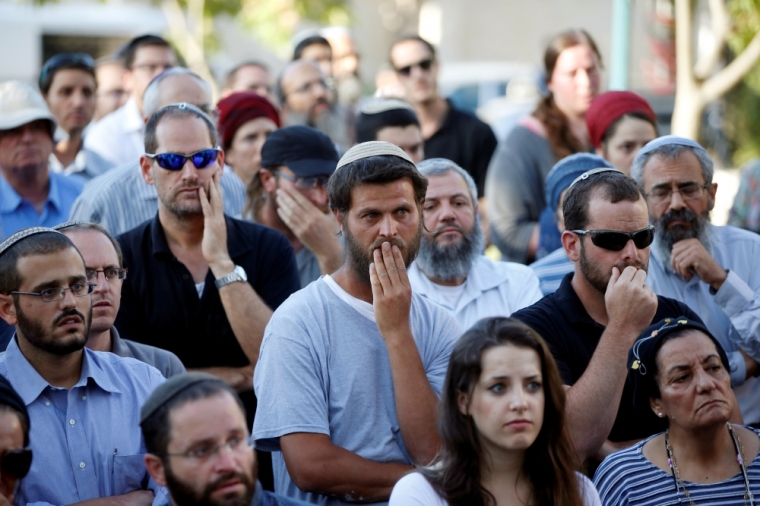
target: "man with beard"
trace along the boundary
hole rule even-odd
[[[295,125],[306,125],[316,128],[330,137],[343,151],[349,148],[353,143],[352,131],[349,129],[348,112],[335,104],[335,95],[327,78],[315,62],[304,60],[295,60],[284,67],[279,76],[276,85],[276,89],[281,110],[282,123],[286,126]]]
[[[289,126],[276,131],[269,135],[262,148],[262,169],[257,173],[259,192],[263,201],[256,214],[256,221],[284,234],[295,251],[301,285],[304,287],[321,276],[335,272],[342,265],[343,249],[337,233],[338,227],[334,217],[329,213],[327,197],[327,182],[338,161],[338,154],[329,137],[310,127],[304,126]]]
[[[288,299],[274,314],[266,330],[253,382],[259,400],[253,432],[257,448],[272,451],[277,491],[313,504],[341,505],[359,501],[386,504],[394,483],[417,465],[427,465],[438,452],[439,438],[436,428],[437,407],[451,349],[460,332],[457,323],[443,308],[412,292],[406,270],[417,254],[423,229],[421,207],[428,183],[403,150],[386,142],[370,142],[357,145],[343,156],[328,183],[329,202],[345,240],[347,253],[343,265],[336,273],[322,277]]]
[[[219,379],[204,373],[188,373],[173,377],[155,390],[141,409],[140,423],[148,452],[145,456],[145,467],[156,482],[168,488],[172,506],[305,506],[305,503],[264,491],[256,479],[257,469],[255,454],[249,440],[249,432],[244,408],[235,391]]]
[[[199,109],[189,104],[168,105],[155,113],[146,125],[145,152],[140,161],[144,180],[155,187],[159,202],[158,211],[153,219],[118,237],[130,275],[123,283],[121,305],[115,325],[125,338],[168,350],[176,354],[188,369],[202,369],[224,380],[240,393],[251,421],[255,410],[252,377],[265,327],[274,309],[300,287],[293,250],[282,234],[261,225],[234,219],[224,214],[220,179],[225,155],[218,147],[218,135],[212,120]]]
[[[419,170],[429,181],[423,209],[425,227],[418,257],[409,270],[410,283],[415,292],[449,310],[464,330],[483,318],[497,316],[506,316],[539,300],[542,296],[537,277],[529,267],[516,263],[492,261],[482,254],[485,242],[479,215],[476,184],[469,174],[450,160],[436,158],[426,160],[418,165]]]
[[[698,310],[707,327],[716,337],[727,352],[731,368],[731,378],[745,423],[760,423],[760,380],[752,376],[760,373],[756,362],[760,358],[760,271],[757,267],[760,256],[760,237],[753,233],[729,226],[715,226],[711,224],[709,215],[714,206],[717,184],[713,182],[713,163],[705,149],[692,140],[674,136],[665,136],[650,142],[639,152],[632,166],[632,175],[646,191],[650,222],[656,226],[656,232],[648,279],[656,293],[677,299]]]
[[[123,265],[123,257],[120,245],[105,229],[94,223],[78,222],[68,222],[54,227],[68,237],[80,253],[85,263],[87,281],[95,284],[91,297],[93,315],[86,345],[90,350],[111,352],[123,357],[131,357],[146,363],[158,369],[166,378],[185,372],[185,368],[176,355],[166,350],[122,338],[114,325],[115,320],[120,308],[122,285],[128,271]]]
[[[85,263],[71,241],[59,231],[36,226],[19,231],[0,244],[0,318],[17,329],[15,336],[0,359],[0,374],[9,380],[26,404],[31,424],[31,449],[35,457],[29,473],[21,483],[16,498],[16,504],[72,504],[86,501],[91,506],[118,504],[141,506],[165,503],[166,491],[149,479],[142,462],[145,449],[138,426],[140,406],[164,379],[155,368],[131,358],[124,358],[108,353],[97,353],[85,348],[92,317],[91,295],[94,284],[87,281]]]
[[[699,318],[684,303],[654,294],[646,283],[649,249],[655,232],[648,222],[646,202],[641,187],[631,178],[612,168],[598,168],[585,172],[570,185],[562,205],[566,230],[562,233],[562,244],[576,270],[565,276],[558,290],[512,316],[531,326],[546,340],[557,363],[566,391],[566,424],[581,458],[601,461],[607,455],[662,430],[660,426],[647,423],[634,409],[632,387],[626,382],[628,350],[646,327],[667,317]]]

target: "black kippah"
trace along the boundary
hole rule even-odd
[[[140,425],[158,410],[162,406],[188,388],[198,383],[206,381],[210,381],[223,382],[219,378],[208,373],[196,372],[190,372],[173,376],[165,382],[158,386],[148,398],[140,409]]]

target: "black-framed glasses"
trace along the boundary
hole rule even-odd
[[[593,244],[598,247],[612,251],[620,251],[625,247],[629,240],[633,240],[635,245],[639,249],[644,249],[652,244],[654,237],[655,226],[650,225],[642,229],[632,232],[627,232],[608,230],[571,230],[577,234],[590,236]]]
[[[18,479],[22,479],[27,475],[31,465],[33,455],[31,449],[25,448],[8,450],[0,456],[0,471],[3,475]]]
[[[273,172],[279,176],[294,183],[295,187],[300,190],[307,190],[315,188],[319,186],[326,187],[328,181],[330,176],[325,175],[306,177],[293,177],[278,171]]]
[[[653,204],[660,204],[671,201],[673,193],[680,193],[682,200],[686,201],[693,200],[700,198],[703,196],[705,190],[709,188],[710,184],[700,185],[696,183],[689,183],[675,189],[664,187],[659,187],[644,195]]]
[[[431,69],[434,62],[434,58],[430,58],[419,61],[421,62],[395,69],[398,73],[404,76],[410,76],[411,72],[414,67],[418,67],[424,71],[428,71]]]
[[[127,268],[108,268],[103,270],[87,269],[86,272],[86,279],[91,282],[96,282],[98,277],[99,273],[103,273],[107,281],[112,281],[117,279],[121,280],[125,279],[127,274],[128,270]]]
[[[51,73],[53,73],[61,68],[74,67],[83,67],[94,72],[94,59],[89,54],[81,52],[74,53],[59,53],[48,59],[43,66],[40,74],[39,83],[41,88]]]
[[[176,153],[144,154],[149,158],[157,162],[160,167],[167,170],[176,171],[182,170],[187,160],[190,160],[194,166],[198,169],[206,168],[216,161],[220,150],[219,148],[211,148],[197,151],[188,155]]]
[[[235,454],[251,449],[253,447],[253,443],[250,437],[237,436],[230,439],[224,443],[220,444],[205,443],[191,448],[190,450],[180,453],[167,453],[168,456],[172,456],[190,459],[200,463],[206,462],[217,456],[223,447]]]
[[[324,91],[330,90],[332,86],[331,82],[323,78],[319,78],[305,83],[290,92],[286,93],[286,96],[291,95],[295,93],[309,93],[313,91],[317,86],[321,87]]]
[[[38,292],[31,292],[13,291],[9,294],[19,294],[37,296],[41,297],[42,301],[49,302],[64,299],[66,290],[70,290],[75,297],[82,297],[92,293],[96,284],[89,282],[78,282],[80,283],[75,283],[68,287],[58,287],[45,289]]]

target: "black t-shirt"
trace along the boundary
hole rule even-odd
[[[477,186],[479,197],[483,197],[486,174],[491,158],[497,146],[497,139],[489,126],[473,115],[455,108],[449,101],[449,110],[440,128],[428,139],[424,141],[425,158],[445,158],[455,162],[472,176]]]
[[[558,290],[546,296],[534,304],[513,314],[512,317],[526,323],[542,336],[547,343],[557,364],[564,384],[573,385],[584,373],[606,328],[596,322],[589,316],[571,284],[574,273],[570,273],[564,277]],[[617,442],[644,438],[663,431],[663,426],[653,417],[644,417],[633,407],[633,389],[631,384],[626,381],[616,419],[608,439]],[[700,318],[686,305],[674,299],[658,296],[658,306],[652,324],[665,318],[684,316],[701,322]],[[619,374],[628,374],[625,369]]]

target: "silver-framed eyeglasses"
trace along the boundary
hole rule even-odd
[[[125,279],[128,271],[128,269],[124,268],[107,268],[102,270],[88,269],[86,271],[86,280],[92,282],[96,282],[98,277],[99,273],[103,273],[107,281],[112,281],[117,279],[121,280]]]
[[[308,177],[294,177],[275,170],[275,174],[294,183],[295,187],[300,190],[307,190],[315,188],[318,186],[326,187],[330,176],[324,175]]]
[[[704,190],[708,189],[710,185],[709,183],[702,185],[695,183],[688,183],[676,189],[661,187],[655,188],[650,192],[645,194],[646,198],[653,204],[661,204],[671,201],[673,193],[680,193],[682,200],[686,201],[698,199],[702,197],[704,193]]]
[[[250,437],[237,436],[230,439],[224,443],[218,444],[204,443],[191,448],[191,449],[181,453],[167,453],[168,456],[172,456],[190,459],[200,463],[206,462],[216,457],[224,446],[231,454],[241,454],[246,451],[251,449],[254,445]]]
[[[82,297],[92,293],[96,284],[91,282],[79,282],[66,287],[47,288],[38,292],[31,292],[13,291],[9,294],[18,294],[35,296],[39,296],[44,302],[50,302],[64,299],[66,290],[70,290],[75,297]]]

